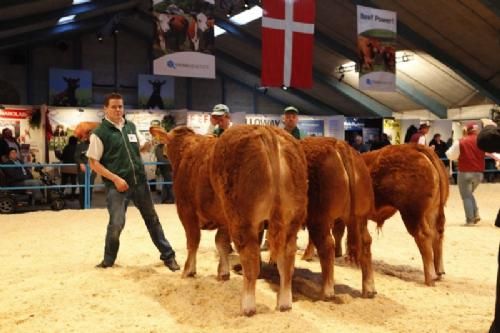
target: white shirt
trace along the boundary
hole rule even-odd
[[[449,160],[453,160],[454,161],[458,160],[460,153],[460,144],[459,140],[455,140],[451,147],[445,152],[446,155]]]
[[[87,157],[99,161],[102,157],[104,149],[104,146],[101,139],[96,135],[92,133],[89,140],[89,147],[86,154]],[[147,142],[146,138],[142,135],[136,131],[136,135],[139,141],[139,145],[142,146]],[[108,120],[112,124],[118,129],[122,131],[125,122],[123,120],[120,124],[116,124],[107,118],[104,119]]]
[[[421,135],[418,140],[418,144],[420,144],[426,146],[426,139],[425,135]]]

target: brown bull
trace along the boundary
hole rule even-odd
[[[325,298],[330,298],[334,296],[334,281],[333,277],[334,247],[341,252],[340,245],[345,223],[348,229],[348,256],[362,267],[362,297],[373,297],[376,293],[374,285],[373,272],[371,260],[371,237],[367,229],[367,219],[373,208],[373,195],[369,173],[359,154],[345,142],[330,138],[311,137],[300,141],[307,157],[309,186],[308,195],[309,200],[308,207],[307,226],[311,241],[317,249],[322,270],[323,284],[322,292]],[[336,243],[332,237],[330,231],[333,227]],[[308,246],[309,251],[314,251],[313,246]]]
[[[260,262],[259,233],[267,221],[268,226],[271,257],[276,259],[280,278],[280,288],[276,307],[281,311],[290,309],[292,304],[292,295],[291,286],[296,248],[296,239],[298,230],[305,221],[307,205],[307,168],[305,156],[298,142],[283,130],[264,126],[235,126],[225,131],[217,141],[212,162],[212,173],[215,191],[220,198],[227,221],[231,238],[239,252],[244,274],[244,281],[242,307],[244,314],[251,315],[255,312],[255,283],[260,270]]]
[[[443,259],[443,243],[445,219],[444,208],[449,192],[448,176],[442,163],[432,149],[418,144],[406,144],[385,147],[362,155],[371,175],[375,197],[375,211],[371,219],[375,221],[379,227],[398,210],[409,233],[413,236],[422,256],[426,284],[431,285],[444,274]]]
[[[221,204],[214,192],[211,181],[210,166],[212,161],[216,138],[196,134],[190,129],[186,127],[179,127],[168,133],[158,127],[151,127],[150,132],[162,142],[166,143],[165,152],[172,164],[173,176],[173,190],[175,195],[178,214],[186,234],[188,255],[184,267],[182,277],[194,277],[196,273],[196,256],[201,237],[201,230],[217,230],[215,238],[216,247],[220,256],[217,276],[219,280],[229,280],[229,260],[228,256],[230,248],[229,236],[223,213]]]

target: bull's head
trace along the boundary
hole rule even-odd
[[[90,122],[86,121],[84,122],[80,122],[75,128],[73,135],[79,139],[82,140],[86,140],[89,138],[90,134],[100,123],[98,122]]]

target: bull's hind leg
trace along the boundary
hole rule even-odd
[[[242,313],[246,316],[253,316],[256,312],[256,307],[255,294],[256,280],[260,272],[260,251],[257,232],[254,236],[250,230],[245,229],[238,232],[244,236],[238,239],[233,237],[233,239],[238,250],[243,271],[243,290],[241,304]]]
[[[323,284],[322,287],[322,297],[325,299],[332,299],[334,295],[334,241],[330,233],[330,225],[325,218],[318,217],[315,222],[308,221],[308,226],[310,237],[317,249],[321,267]]]
[[[292,223],[286,232],[286,240],[283,242],[282,240],[274,241],[277,246],[276,253],[277,265],[280,276],[280,288],[277,300],[277,309],[280,311],[286,311],[292,309],[292,280],[294,269],[294,264],[296,251],[296,247],[298,227],[299,223]]]
[[[429,286],[434,286],[437,276],[434,265],[433,252],[433,244],[435,236],[435,231],[431,229],[425,217],[421,215],[413,218],[402,213],[403,220],[409,232],[414,238],[422,257],[425,280],[425,284]]]
[[[218,272],[217,279],[222,281],[229,280],[230,275],[229,268],[229,253],[231,248],[230,239],[228,231],[225,227],[220,227],[217,231],[215,239],[216,246],[219,254],[219,259]]]
[[[375,289],[374,278],[372,263],[371,246],[372,240],[371,236],[368,231],[367,226],[368,221],[367,218],[363,218],[357,217],[355,222],[359,225],[361,237],[361,250],[359,260],[362,272],[362,296],[366,298],[373,298],[377,293]]]
[[[334,227],[333,225],[332,231],[335,241],[335,257],[341,257],[342,255],[342,239],[344,235],[345,231],[345,223],[340,219],[339,219],[334,222]]]
[[[185,263],[184,268],[182,275],[183,278],[190,277],[194,277],[196,274],[196,259],[197,251],[199,246],[201,235],[201,231],[198,225],[196,218],[193,213],[188,213],[179,211],[179,215],[184,227],[187,243],[187,249],[188,255]]]
[[[315,252],[315,247],[312,241],[311,236],[309,236],[309,238],[307,246],[301,259],[306,261],[310,261],[313,259]]]
[[[434,260],[434,266],[439,279],[445,274],[443,258],[443,250],[444,230],[445,218],[444,213],[440,207],[440,211],[438,214],[435,226],[434,240],[433,244]]]

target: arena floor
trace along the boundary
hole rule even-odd
[[[163,266],[136,209],[131,207],[128,213],[128,221],[121,238],[121,247],[116,266],[106,270],[93,268],[101,260],[108,212],[103,208],[84,210],[43,211],[12,215],[0,215],[0,332],[275,332],[316,332],[487,332],[493,316],[497,262],[500,232],[493,224],[500,204],[500,184],[481,184],[476,194],[483,220],[476,227],[464,227],[463,210],[456,186],[452,186],[450,199],[446,208],[447,224],[445,235],[445,278],[434,287],[424,286],[420,254],[413,240],[407,233],[398,214],[387,222],[380,233],[370,223],[377,295],[374,299],[360,299],[361,274],[358,269],[338,262],[335,269],[336,302],[317,301],[320,268],[317,260],[309,263],[300,260],[301,250],[297,254],[293,310],[282,314],[274,310],[277,289],[276,276],[266,270],[266,278],[257,282],[257,315],[250,319],[238,315],[242,278],[233,272],[229,282],[216,282],[217,256],[213,246],[214,232],[204,232],[198,258],[198,276],[193,279],[180,279],[180,272],[172,273]],[[180,264],[186,257],[184,233],[173,205],[156,205],[168,239],[175,247]],[[299,232],[299,246],[304,249],[307,239],[307,233]]]

